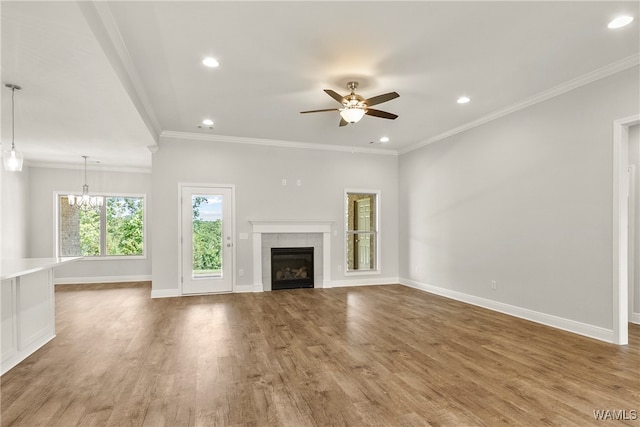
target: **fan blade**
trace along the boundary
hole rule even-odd
[[[324,91],[330,96],[338,102],[342,104],[343,103],[344,97],[343,97],[336,92],[330,89],[325,89]]]
[[[374,109],[370,109],[368,108],[365,113],[367,115],[393,120],[399,117],[395,114],[379,110]]]
[[[345,126],[349,124],[349,122],[348,122],[341,117],[340,124],[339,122],[339,127],[341,127]]]
[[[299,112],[302,114],[311,113],[322,112],[335,111],[339,111],[339,109],[335,109],[336,108],[332,109],[325,109],[315,110],[305,111]]]
[[[396,98],[400,95],[396,92],[390,92],[392,93],[388,93],[381,95],[375,96],[364,101],[367,105],[367,106],[371,106],[386,102]]]

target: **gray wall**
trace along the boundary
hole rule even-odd
[[[34,167],[31,170],[29,204],[39,209],[29,209],[30,247],[29,256],[37,258],[55,256],[55,192],[71,192],[75,194],[81,192],[85,173],[80,169],[61,169]],[[103,278],[115,280],[119,278],[151,276],[151,247],[152,237],[148,223],[147,226],[147,258],[140,260],[93,260],[87,259],[56,268],[56,280],[68,282],[75,278],[82,279]],[[147,223],[152,205],[151,200],[151,174],[147,173],[115,172],[88,170],[87,180],[91,193],[106,192],[104,193],[142,194],[146,195]]]
[[[401,156],[399,160],[400,239],[400,274],[402,278],[608,329],[612,328],[612,276],[613,120],[638,113],[638,66]],[[491,290],[491,280],[497,281],[497,290]]]
[[[353,153],[267,146],[184,140],[161,138],[160,150],[153,157],[153,190],[154,208],[151,219],[151,232],[154,236],[153,249],[153,290],[178,289],[179,237],[178,210],[178,183],[234,184],[236,191],[236,272],[242,268],[246,275],[237,278],[236,286],[249,286],[253,284],[252,263],[252,240],[238,240],[237,233],[252,233],[250,220],[331,220],[338,236],[332,236],[331,249],[332,265],[331,280],[351,279],[344,276],[344,204],[343,195],[346,187],[381,190],[381,237],[382,273],[374,278],[386,277],[398,278],[397,171],[397,156]],[[289,181],[287,187],[281,184],[283,177]],[[297,187],[295,181],[302,179],[302,187]],[[365,282],[367,277],[358,276]]]
[[[10,259],[23,258],[29,256],[28,238],[29,234],[28,213],[30,173],[30,169],[26,164],[21,172],[6,172],[0,163],[1,186],[0,187],[0,201],[1,235],[0,251],[3,259]]]

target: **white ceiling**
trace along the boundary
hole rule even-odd
[[[2,2],[2,84],[17,83],[25,89],[16,95],[16,144],[30,162],[80,163],[82,154],[109,166],[149,168],[152,160],[148,146],[155,145],[160,132],[206,134],[212,143],[226,137],[320,144],[402,151],[509,108],[564,83],[617,63],[617,69],[639,63],[639,2],[425,2],[335,2],[153,1],[77,2]],[[339,106],[322,89],[331,89],[346,95],[346,81],[359,80],[358,92],[365,98],[396,90],[401,97],[375,107],[400,115],[393,121],[366,116],[360,123],[339,128],[336,112],[300,115],[299,111]],[[10,142],[10,89],[2,88],[2,142]],[[624,29],[608,30],[606,24],[620,13],[631,14],[637,19]],[[203,56],[216,56],[222,64],[216,70],[201,66]],[[213,130],[197,128],[204,117],[215,120]],[[457,105],[456,98],[464,94],[473,98],[470,104]],[[384,134],[392,140],[384,145],[377,141]]]

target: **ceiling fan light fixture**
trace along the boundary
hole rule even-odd
[[[356,123],[362,119],[366,112],[366,110],[358,107],[348,107],[340,110],[340,115],[346,122],[351,123]]]

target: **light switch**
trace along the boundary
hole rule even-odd
[[[239,239],[242,240],[248,240],[248,233],[239,233]]]

